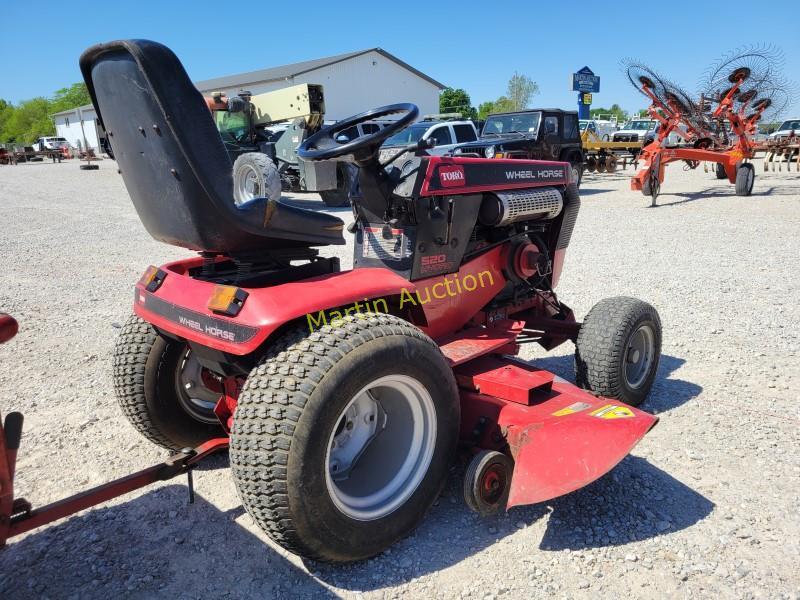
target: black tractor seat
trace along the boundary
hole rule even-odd
[[[174,245],[208,253],[252,255],[264,251],[345,243],[342,233],[343,221],[337,217],[258,197],[237,208],[233,199],[232,165],[206,104],[172,51],[160,44],[144,40],[122,40],[94,46],[85,51],[80,58],[80,67],[99,119],[104,127],[127,189],[143,224],[155,239]]]

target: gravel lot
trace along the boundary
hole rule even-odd
[[[800,175],[793,173],[762,174],[759,162],[754,196],[738,199],[729,185],[700,170],[686,173],[671,165],[657,209],[627,186],[631,172],[585,178],[583,204],[560,286],[560,296],[581,317],[601,298],[621,294],[641,297],[658,307],[664,326],[664,351],[658,381],[644,408],[661,416],[661,422],[612,473],[585,489],[548,503],[513,509],[508,515],[479,519],[462,503],[459,468],[455,468],[442,497],[415,534],[371,561],[339,568],[302,561],[271,544],[243,511],[223,456],[211,460],[195,475],[197,502],[189,506],[183,481],[175,480],[132,494],[16,540],[0,553],[0,598],[213,597],[414,597],[437,598],[634,597],[800,598],[800,307],[800,236]],[[21,320],[21,335],[0,349],[0,411],[23,410],[27,421],[17,476],[18,491],[38,506],[162,460],[164,453],[139,437],[118,410],[112,389],[110,359],[116,334],[131,310],[132,286],[146,266],[186,255],[184,251],[152,241],[137,218],[113,161],[105,160],[97,172],[81,172],[75,162],[0,167],[0,308]],[[573,380],[570,344],[549,355],[531,348],[537,363]],[[321,210],[317,196],[302,196],[296,203]],[[349,267],[352,247],[335,250]]]

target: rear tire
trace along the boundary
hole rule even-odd
[[[266,198],[272,201],[278,201],[281,196],[281,181],[276,165],[267,155],[257,152],[247,152],[236,158],[233,167],[234,203],[238,206],[256,198]]]
[[[593,307],[584,320],[577,339],[575,357],[576,383],[583,388],[605,397],[620,400],[632,406],[640,405],[647,396],[655,378],[660,357],[662,334],[660,318],[654,307],[638,299],[626,297],[616,297],[602,300]]]
[[[751,163],[742,163],[737,167],[735,189],[737,196],[750,196],[754,187],[755,173],[755,169]]]
[[[456,446],[461,412],[455,377],[436,344],[410,323],[386,313],[360,317],[350,315],[309,332],[305,323],[285,333],[249,376],[240,394],[231,437],[230,458],[236,487],[246,509],[259,526],[278,544],[303,557],[330,562],[350,562],[376,555],[415,528],[442,489]],[[405,396],[403,385],[413,392]]]
[[[204,422],[195,418],[184,408],[187,404],[179,395],[179,370],[187,352],[186,344],[161,337],[150,324],[134,315],[126,322],[116,343],[112,361],[114,387],[122,412],[138,432],[154,443],[170,450],[177,450],[187,447],[194,447],[209,439],[222,435],[223,431],[219,423]],[[212,416],[204,415],[209,422]]]

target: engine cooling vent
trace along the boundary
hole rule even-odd
[[[563,200],[561,192],[557,189],[552,187],[543,187],[501,191],[485,196],[480,209],[479,218],[482,224],[488,226],[502,226],[517,222],[544,219],[553,219],[559,215],[563,206]]]

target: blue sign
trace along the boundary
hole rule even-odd
[[[600,92],[600,77],[596,75],[586,66],[581,69],[572,75],[572,87],[573,91],[596,93]]]

